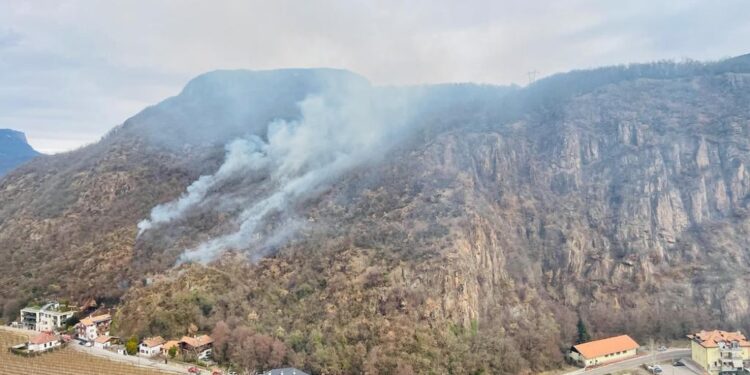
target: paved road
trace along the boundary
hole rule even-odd
[[[658,362],[675,360],[684,357],[690,357],[691,354],[690,349],[670,349],[663,352],[658,352],[655,356],[651,355],[645,355],[604,366],[585,371],[579,370],[565,374],[566,375],[603,375],[619,371],[636,368],[650,362],[654,361]]]

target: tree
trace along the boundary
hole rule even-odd
[[[578,335],[576,343],[578,344],[590,341],[591,338],[586,326],[584,322],[580,316],[579,317],[577,324],[577,329]]]
[[[226,361],[227,359],[229,343],[228,342],[230,338],[231,334],[231,330],[228,325],[228,324],[223,321],[219,321],[215,326],[211,333],[211,337],[214,341],[213,350],[213,355],[215,360],[221,363]]]
[[[139,341],[137,337],[133,336],[126,342],[125,347],[127,354],[131,355],[135,355],[137,353]]]
[[[174,359],[177,353],[177,346],[173,346],[169,348],[168,353],[168,354],[171,359]]]

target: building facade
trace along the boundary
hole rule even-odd
[[[62,344],[61,340],[57,336],[50,332],[43,332],[31,339],[27,344],[28,351],[31,353],[37,353],[41,352],[48,351],[61,346]]]
[[[55,331],[63,327],[68,319],[74,316],[75,310],[67,308],[56,302],[51,302],[39,307],[34,306],[23,308],[20,312],[19,324],[23,329],[34,330],[39,332],[50,331]]]
[[[179,342],[181,353],[182,351],[183,356],[192,357],[203,360],[207,359],[212,355],[213,343],[213,339],[207,335],[201,335],[192,337],[188,336],[184,336]]]
[[[145,339],[139,344],[139,354],[144,356],[151,357],[155,356],[160,355],[165,341],[162,337],[158,336]]]
[[[89,341],[94,341],[99,336],[104,335],[109,336],[109,329],[112,318],[109,314],[102,314],[104,315],[90,316],[81,320],[76,326],[76,333],[79,338]]]
[[[634,357],[637,353],[637,350],[640,346],[633,339],[626,335],[622,335],[614,337],[592,341],[576,345],[571,348],[568,355],[572,362],[584,367],[596,366],[618,361]]]
[[[745,372],[745,368],[750,367],[750,343],[740,331],[732,332],[717,330],[711,331],[703,331],[687,336],[691,341],[691,355],[692,359],[712,375],[727,374],[740,374]]]

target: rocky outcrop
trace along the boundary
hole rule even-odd
[[[5,281],[25,277],[27,287],[0,291],[7,312],[20,297],[57,296],[121,298],[116,328],[121,335],[180,335],[190,324],[209,331],[218,321],[253,329],[283,341],[296,354],[290,360],[317,373],[391,373],[408,363],[415,372],[466,373],[481,369],[494,373],[538,372],[559,365],[580,316],[595,336],[626,332],[637,338],[681,336],[689,330],[714,327],[748,329],[750,293],[745,287],[750,245],[748,211],[750,138],[750,73],[731,65],[633,67],[556,76],[525,89],[497,89],[468,86],[429,88],[431,93],[458,92],[459,96],[425,95],[440,110],[421,114],[420,130],[367,166],[351,169],[319,193],[294,205],[298,231],[265,250],[269,257],[248,260],[238,248],[207,265],[174,263],[185,248],[230,230],[237,210],[200,205],[186,217],[136,239],[135,225],[155,204],[175,198],[198,176],[216,171],[222,150],[219,144],[196,142],[191,134],[164,147],[165,138],[152,139],[139,131],[164,121],[173,135],[190,119],[177,110],[182,105],[199,115],[203,98],[218,107],[226,97],[202,92],[207,87],[222,87],[257,95],[257,90],[227,86],[205,77],[182,95],[135,117],[100,144],[63,158],[33,163],[0,184],[0,249],[15,249],[0,266]],[[257,181],[236,181],[217,188],[246,204],[268,187]],[[275,111],[255,108],[232,118],[231,135],[242,130],[241,122],[271,118]],[[51,265],[74,264],[69,271],[47,283],[39,275],[55,275],[53,267],[34,267],[33,253]],[[315,81],[290,79],[282,92],[299,96],[294,81],[315,87]],[[287,101],[275,109],[287,114],[294,109]],[[267,228],[289,221],[269,220]],[[91,290],[109,282],[107,291]],[[273,73],[260,80],[268,85]]]
[[[28,143],[24,133],[8,129],[0,129],[0,178],[19,165],[39,155]]]

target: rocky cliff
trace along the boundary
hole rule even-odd
[[[275,118],[299,116],[294,103],[313,92],[330,88],[329,79],[304,71],[261,73],[234,72],[231,79],[208,75],[190,84],[182,94],[137,115],[98,144],[77,152],[33,162],[0,183],[0,247],[7,262],[2,263],[4,314],[10,317],[25,299],[45,297],[105,297],[121,304],[115,328],[120,334],[182,335],[191,324],[209,332],[221,321],[236,331],[247,328],[284,344],[284,360],[318,373],[529,373],[560,366],[563,350],[574,339],[576,322],[580,316],[595,336],[626,332],[639,339],[679,337],[690,330],[711,327],[750,329],[747,252],[750,123],[750,66],[746,57],[716,63],[652,64],[574,72],[548,78],[526,88],[453,85],[405,89],[413,114],[412,130],[368,162],[352,165],[329,183],[265,217],[245,246],[230,246],[208,263],[179,262],[186,249],[237,230],[239,216],[274,188],[273,175],[247,174],[224,180],[205,192],[205,203],[191,208],[181,217],[137,237],[136,225],[155,205],[173,200],[201,175],[213,174],[222,164],[222,148],[229,139],[251,131],[267,138],[262,125]],[[216,111],[233,125],[197,138],[189,134],[193,111],[209,121],[202,109]],[[369,91],[369,84],[344,72],[326,71],[336,77],[335,87],[354,85]],[[269,90],[275,106],[255,105],[255,94]],[[233,111],[227,100],[243,103],[243,113]],[[221,359],[236,360],[231,351],[220,352]],[[160,123],[173,134],[164,138]]]
[[[8,129],[0,129],[0,177],[1,177],[19,165],[34,157],[40,155],[27,142],[25,135],[21,132]]]

